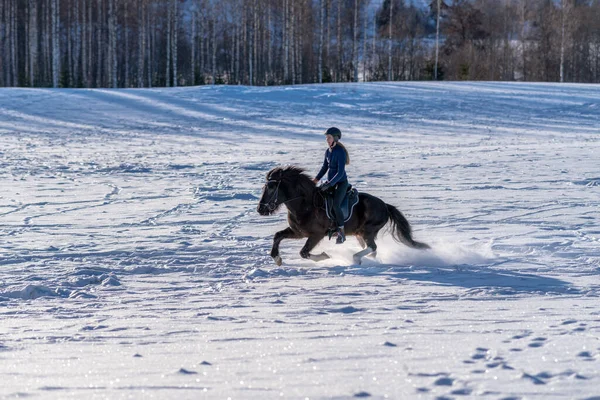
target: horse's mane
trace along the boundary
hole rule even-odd
[[[304,169],[294,166],[286,166],[284,167],[274,167],[267,175],[267,180],[277,180],[285,183],[289,186],[294,187],[301,192],[309,194],[313,192],[315,188],[315,185],[311,177],[306,174]]]

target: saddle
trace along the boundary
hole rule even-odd
[[[351,218],[353,211],[354,207],[358,204],[359,198],[359,194],[357,189],[352,187],[352,185],[348,185],[348,188],[344,197],[341,204],[341,208],[344,222],[346,222]],[[334,214],[332,209],[333,203],[333,191],[331,190],[324,194],[325,204],[325,208],[327,216],[330,220],[330,221],[335,222]]]

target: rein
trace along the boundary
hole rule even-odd
[[[260,203],[261,205],[265,205],[270,211],[274,211],[279,205],[287,203],[304,197],[305,196],[297,196],[291,199],[285,200],[278,204],[278,201],[279,187],[281,183],[281,180],[268,180],[265,186],[273,182],[277,182],[277,188],[276,188],[274,193],[269,200],[265,203]]]

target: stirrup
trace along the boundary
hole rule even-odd
[[[338,233],[336,241],[336,244],[340,244],[344,243],[346,239],[344,229],[343,227],[339,228],[338,227],[337,233]]]
[[[328,238],[330,241],[332,237],[337,234],[337,229],[335,228],[330,228],[330,230],[329,228],[327,232],[328,236]]]

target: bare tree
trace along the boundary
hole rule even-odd
[[[158,67],[156,64],[156,57],[155,57],[157,45],[157,34],[155,13],[154,15],[151,11],[155,6],[154,0],[145,0],[149,2],[146,8],[147,16],[145,21],[146,33],[146,46],[147,44],[146,53],[146,70],[148,75],[147,80],[147,86],[152,87],[154,83],[152,78],[158,73]]]
[[[211,64],[212,85],[216,84],[217,76],[217,60],[216,56],[217,52],[216,47],[217,49],[217,40],[216,36],[217,22],[216,20],[217,16],[216,12],[213,17],[211,29],[211,41],[212,45],[211,47],[212,51]]]
[[[283,55],[284,60],[283,64],[284,76],[284,83],[289,83],[289,17],[288,19],[289,11],[289,0],[283,0],[283,27],[282,31],[283,39],[282,37],[283,45]]]
[[[252,18],[250,18],[249,31],[250,40],[248,42],[249,47],[248,56],[249,84],[254,86],[254,63],[255,59],[256,39],[256,26],[257,8],[257,4],[256,0],[253,0],[252,5],[250,12],[252,13]]]
[[[73,77],[75,59],[74,52],[74,36],[73,32],[75,25],[73,15],[73,7],[72,0],[67,0],[67,21],[65,25],[66,35],[66,43],[67,57],[66,68],[68,77],[68,81],[66,83],[67,87],[72,87],[74,83],[74,75]]]
[[[117,72],[118,68],[117,49],[117,25],[116,18],[117,20],[115,0],[108,0],[108,19],[109,41],[109,50],[108,54],[109,66],[109,80],[111,88],[117,88]]]
[[[197,38],[198,10],[198,6],[197,2],[194,2],[191,11],[191,52],[190,56],[191,72],[191,81],[192,85],[196,85],[196,62]]]
[[[326,69],[330,79],[331,74],[329,61],[330,55],[330,44],[331,40],[330,33],[330,0],[324,0],[325,4],[325,30],[326,28],[325,35],[325,61]]]
[[[52,61],[52,77],[53,87],[56,88],[59,86],[60,64],[60,53],[59,32],[60,34],[59,25],[59,4],[58,0],[52,0]]]
[[[240,85],[241,81],[240,71],[241,65],[241,61],[240,59],[241,55],[241,51],[242,33],[238,26],[239,24],[235,22],[234,47],[234,82]],[[237,7],[236,20],[244,20],[243,15],[243,7]]]
[[[367,62],[368,58],[367,49],[367,43],[368,21],[368,7],[370,0],[366,0],[364,16],[363,39],[363,50],[362,54],[363,60],[363,82],[367,82]]]
[[[362,80],[420,79],[424,76],[435,79],[482,79],[598,82],[600,74],[600,1],[568,0],[453,0],[449,2],[429,0],[428,13],[408,0],[384,0],[370,5],[367,0],[0,0],[0,85],[116,87],[213,83],[265,85],[309,82],[356,81],[362,67]],[[427,41],[435,36],[435,47]]]
[[[97,10],[96,33],[96,38],[97,46],[96,44],[97,56],[95,61],[96,73],[96,87],[101,87],[104,85],[103,76],[104,69],[103,68],[103,64],[104,60],[103,55],[103,50],[105,47],[103,23],[104,16],[103,9],[103,4],[104,4],[102,0],[97,0]]]
[[[354,82],[358,82],[358,41],[359,35],[358,28],[359,0],[354,0],[354,13],[353,36],[352,58],[353,68],[353,78]]]
[[[12,86],[14,87],[18,86],[18,51],[17,53],[19,39],[17,27],[17,1],[13,0],[11,3],[11,58]]]
[[[88,9],[84,16],[87,20],[86,21],[86,36],[84,41],[83,54],[83,70],[84,78],[86,83],[85,86],[90,88],[92,85],[92,77],[91,73],[92,69],[92,37],[93,33],[92,4],[92,0],[84,0],[84,9]]]
[[[125,1],[123,4],[124,21],[123,24],[123,33],[125,45],[124,58],[124,86],[129,89],[130,86],[130,67],[129,62],[130,58],[129,39],[129,20],[128,7],[129,1]]]
[[[272,14],[272,7],[269,7],[267,13],[267,39],[268,45],[267,61],[268,71],[266,79],[266,85],[270,84],[270,83],[273,78],[273,50],[274,44],[272,38],[272,31],[274,28],[272,25],[273,21]]]
[[[30,0],[28,5],[29,9],[29,82],[31,86],[36,86],[36,79],[37,60],[38,52],[38,8],[36,0]]]
[[[337,68],[335,81],[339,83],[342,79],[343,62],[342,55],[342,0],[337,0],[337,62]]]
[[[47,85],[52,83],[52,67],[53,63],[52,56],[52,4],[53,0],[47,0],[43,2],[43,31],[42,59],[44,64],[43,79]]]
[[[168,87],[170,86],[171,66],[171,50],[172,46],[171,42],[172,38],[172,10],[173,12],[172,2],[176,0],[168,0],[167,7],[167,19],[166,42],[166,61],[165,86]]]
[[[569,32],[567,30],[567,26],[571,12],[572,8],[571,4],[569,0],[561,0],[561,27],[560,50],[560,83],[564,82],[565,68],[565,48],[567,44]]]
[[[173,15],[172,13],[173,21],[173,37],[172,41],[173,69],[173,86],[176,87],[178,86],[178,46],[179,14],[179,1],[175,0],[173,3]]]
[[[389,43],[388,58],[388,81],[392,81],[393,76],[392,75],[392,38],[393,16],[393,7],[394,1],[392,0],[389,7],[390,8],[389,23],[389,32],[388,39]]]
[[[434,80],[438,80],[438,70],[439,50],[439,43],[440,21],[440,14],[441,8],[440,6],[441,0],[437,0],[436,25],[436,30],[435,53],[435,59],[434,76]]]
[[[325,10],[325,0],[320,0],[320,8],[319,6],[320,14],[320,23],[319,36],[318,57],[318,82],[323,84],[323,42],[324,32]]]
[[[291,43],[292,48],[291,49],[291,72],[292,84],[296,84],[297,74],[296,76],[297,68],[296,70],[297,64],[297,52],[298,46],[297,48],[296,27],[296,2],[292,2],[292,4],[290,8],[291,12],[290,17],[290,37],[289,39]]]

